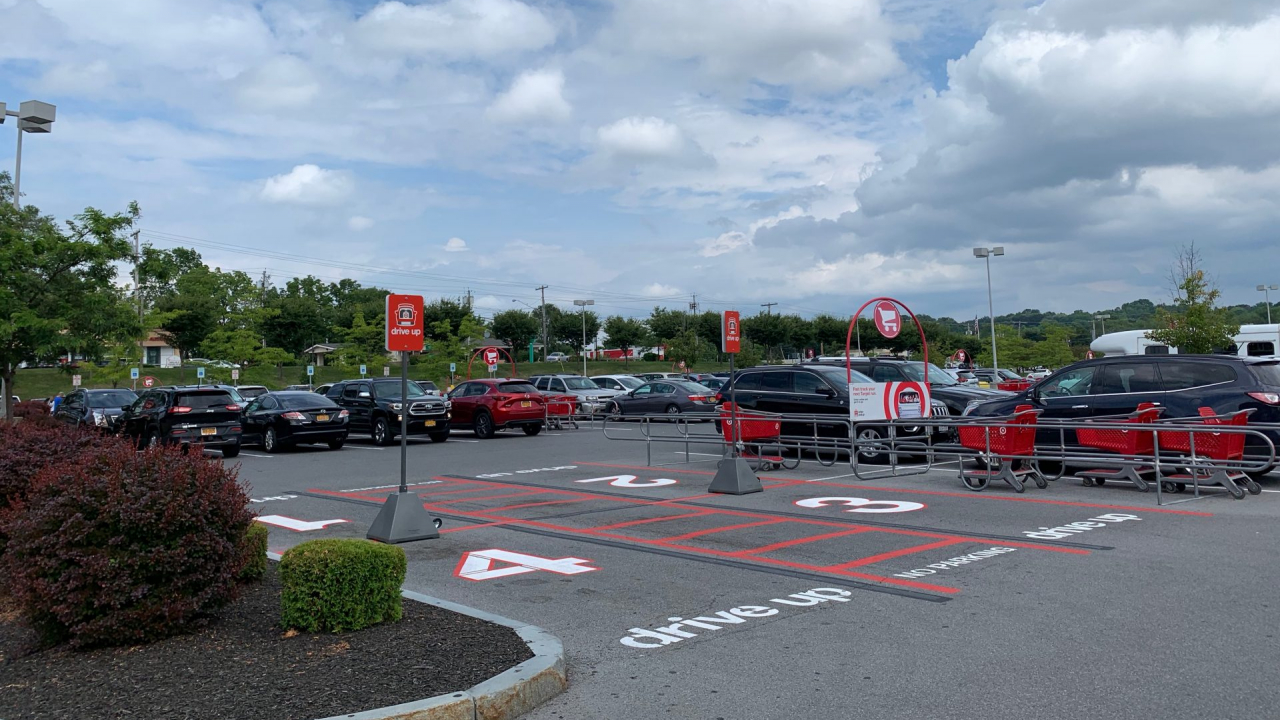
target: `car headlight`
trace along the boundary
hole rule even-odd
[[[391,403],[389,408],[393,411],[400,411],[402,407],[402,403]]]
[[[969,416],[980,404],[981,406],[981,401],[974,400],[967,403],[965,408],[962,414],[964,416]]]
[[[93,419],[95,425],[104,427],[107,426],[107,418],[105,414],[101,412],[97,411],[93,411],[92,415]]]

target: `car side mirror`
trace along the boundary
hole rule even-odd
[[[361,391],[358,395],[359,398],[366,399],[371,397],[370,393],[366,391]]]
[[[824,387],[819,390],[819,394],[820,394],[828,398],[832,398],[836,397],[836,391],[829,387]]]
[[[122,406],[120,409],[124,412],[128,412],[130,410],[131,406]]]

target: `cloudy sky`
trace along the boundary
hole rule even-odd
[[[1280,282],[1280,3],[1243,0],[1046,0],[553,0],[0,0],[0,101],[45,100],[58,106],[53,134],[26,137],[22,188],[28,201],[62,217],[86,205],[115,209],[136,198],[143,208],[144,238],[158,246],[192,245],[214,265],[282,278],[309,273],[437,296],[472,291],[489,312],[536,301],[538,284],[555,303],[593,296],[604,313],[645,314],[654,304],[681,306],[696,293],[703,309],[756,311],[768,301],[787,313],[849,313],[873,294],[893,294],[921,312],[967,318],[986,310],[985,273],[972,247],[1003,244],[1008,254],[993,261],[996,310],[1103,308],[1140,297],[1166,298],[1164,277],[1179,244],[1197,241],[1229,302],[1257,302],[1255,284]],[[13,121],[0,128],[0,168],[12,168]]]

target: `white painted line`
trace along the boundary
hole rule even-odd
[[[1263,489],[1262,492],[1267,493],[1280,493],[1280,490],[1271,490]]]
[[[386,450],[386,448],[372,447],[368,447],[357,445],[344,445],[344,448],[347,448],[361,450],[376,451],[381,452]]]
[[[259,458],[275,459],[275,456],[269,455],[263,455],[245,452],[243,450],[240,454],[243,456]]]
[[[449,442],[475,443],[482,442],[479,440],[469,440],[454,438],[449,438]]]
[[[317,530],[322,529],[328,525],[351,522],[344,519],[334,519],[318,521],[305,521],[278,515],[265,515],[254,518],[259,522],[301,532]]]
[[[692,455],[712,457],[723,457],[723,454],[718,453],[714,454],[710,453],[690,452],[689,451],[688,455]],[[682,451],[672,453],[675,455],[687,455]]]
[[[855,473],[849,473],[840,475],[827,477],[808,479],[803,479],[804,482],[813,482],[826,481],[843,478],[852,477],[856,475]]]

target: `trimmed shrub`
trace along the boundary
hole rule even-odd
[[[22,419],[23,424],[45,427],[56,427],[63,424],[53,418],[49,407],[44,401],[36,400],[29,400],[13,404],[13,417]]]
[[[657,354],[651,352],[647,352],[642,355],[642,360],[646,362],[656,362],[659,358]]]
[[[4,563],[17,604],[46,642],[68,641],[76,647],[143,642],[179,632],[203,619],[202,613],[234,599],[244,562],[245,533],[253,517],[235,472],[195,454],[183,454],[178,447],[161,447],[139,452],[122,443],[46,467],[36,476],[21,512],[11,513],[2,526],[10,540]]]
[[[282,585],[282,626],[310,632],[341,632],[358,630],[381,622],[400,620],[402,613],[400,590],[406,571],[406,557],[401,548],[365,540],[325,539],[305,542],[287,551],[283,556],[279,567]]]
[[[260,580],[265,574],[267,567],[268,559],[266,555],[268,548],[268,527],[258,522],[252,522],[245,534],[243,542],[244,563],[239,578],[246,582]]]

